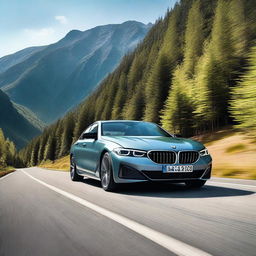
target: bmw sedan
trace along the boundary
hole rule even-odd
[[[179,183],[185,183],[187,186],[197,188],[202,187],[211,175],[212,159],[207,149],[199,142],[188,139],[177,137],[167,132],[156,124],[148,122],[136,121],[98,121],[89,126],[81,135],[79,139],[72,145],[70,157],[70,169],[71,179],[74,181],[82,180],[84,176],[100,180],[104,190],[111,191],[115,190],[118,184],[127,183],[155,181],[165,181]]]

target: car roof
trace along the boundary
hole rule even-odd
[[[102,123],[115,122],[145,122],[145,121],[131,120],[99,120],[101,121],[97,121]]]

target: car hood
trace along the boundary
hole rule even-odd
[[[168,137],[158,137],[160,136],[155,137],[149,136],[151,137],[143,137],[121,136],[103,136],[102,138],[108,141],[114,142],[115,143],[125,148],[130,148],[142,150],[172,150],[176,151],[185,150],[200,150],[204,148],[204,146],[200,143],[196,141],[191,140],[191,139]]]

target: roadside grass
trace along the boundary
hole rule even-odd
[[[58,159],[54,161],[52,161],[48,160],[43,162],[38,166],[40,167],[53,170],[64,171],[69,171],[70,165],[69,166],[70,162],[69,155],[62,158]]]
[[[211,133],[209,133],[194,137],[192,138],[204,143],[213,157],[213,176],[220,177],[232,178],[249,179],[256,179],[256,143],[252,138],[241,133],[231,127],[226,127],[225,129]],[[40,164],[39,167],[55,170],[64,171],[69,171],[69,155],[55,161],[47,161]]]
[[[237,144],[236,144],[229,147],[227,147],[225,152],[229,153],[240,152],[245,150],[246,149],[246,145],[241,143]]]
[[[16,170],[12,167],[8,166],[9,167],[0,167],[0,177],[2,177],[10,173],[15,171]]]
[[[232,178],[249,179],[256,179],[256,144],[254,139],[249,136],[241,133],[235,129],[232,129],[232,127],[226,127],[225,129],[212,133],[205,134],[192,138],[203,142],[208,149],[213,159],[213,176],[222,177]]]

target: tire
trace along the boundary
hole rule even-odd
[[[101,161],[100,170],[100,175],[102,188],[106,191],[114,191],[117,189],[117,185],[114,180],[113,177],[113,170],[111,158],[109,153],[107,151],[103,156]]]
[[[194,180],[190,181],[186,181],[185,183],[188,188],[200,188],[204,186],[206,182],[206,180]]]
[[[71,180],[74,181],[81,181],[83,180],[83,176],[78,175],[77,172],[76,166],[73,155],[70,160],[70,172]]]

